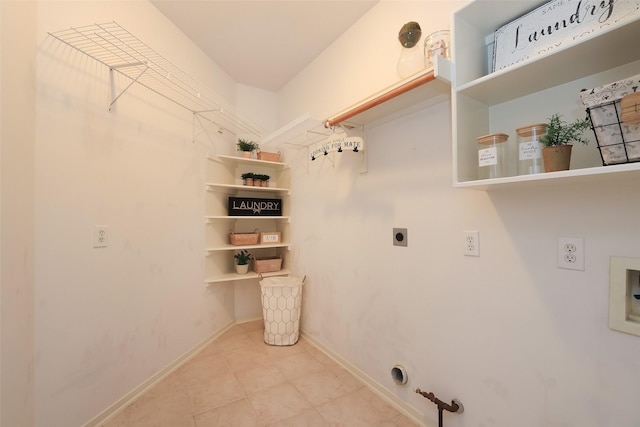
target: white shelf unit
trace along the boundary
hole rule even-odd
[[[640,163],[608,166],[603,166],[591,130],[586,133],[592,137],[589,146],[575,146],[570,171],[517,176],[516,128],[546,121],[552,114],[558,112],[568,121],[586,116],[579,99],[579,90],[607,84],[640,72],[640,49],[634,48],[640,35],[640,17],[622,26],[586,36],[578,43],[560,47],[553,52],[493,73],[489,72],[493,34],[496,29],[547,2],[536,0],[511,1],[477,0],[468,4],[453,14],[453,61],[455,65],[455,78],[452,87],[453,129],[454,187],[487,190],[556,183],[560,180],[569,183],[585,183],[607,179],[627,179],[640,176]],[[509,134],[510,176],[496,179],[477,179],[477,137],[496,132]]]
[[[265,161],[229,156],[219,155],[209,157],[207,167],[205,233],[205,248],[206,254],[205,267],[206,283],[213,283],[252,279],[257,279],[259,275],[253,272],[243,275],[236,274],[233,256],[236,252],[245,249],[257,258],[279,256],[283,258],[282,270],[270,273],[262,273],[263,277],[288,275],[290,240],[290,169],[285,163]],[[276,198],[282,199],[282,216],[228,216],[228,200],[229,196],[240,197]],[[279,243],[248,245],[230,245],[229,240],[229,232],[246,233],[256,231],[261,232],[280,232],[281,239]],[[243,186],[241,175],[247,172],[270,175],[270,187]]]

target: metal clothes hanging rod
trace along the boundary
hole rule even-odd
[[[392,87],[382,91],[375,95],[355,105],[333,117],[330,118],[325,121],[325,127],[329,128],[347,120],[361,113],[371,109],[389,100],[399,96],[418,87],[436,79],[436,75],[434,70],[424,74],[420,74],[415,78],[406,82],[396,87]]]

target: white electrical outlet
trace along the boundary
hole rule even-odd
[[[108,227],[104,225],[94,225],[93,248],[100,248],[107,247],[108,239],[107,241],[108,235]]]
[[[585,254],[584,249],[584,238],[578,238],[560,237],[558,240],[558,247],[557,264],[559,268],[584,271],[584,258]]]
[[[476,256],[476,257],[480,256],[479,245],[479,231],[463,231],[464,241],[463,254],[466,256]]]

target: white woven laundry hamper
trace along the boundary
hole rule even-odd
[[[293,345],[298,341],[299,335],[299,327],[302,299],[302,286],[305,280],[295,277],[271,277],[269,278],[264,278],[259,282],[261,286],[264,327],[264,340],[266,344],[278,346],[286,346]]]

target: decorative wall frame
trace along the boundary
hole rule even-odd
[[[281,233],[279,232],[261,232],[260,235],[260,243],[263,244],[269,244],[280,243],[281,241]]]
[[[326,155],[331,152],[340,152],[349,151],[358,152],[364,150],[364,141],[362,137],[356,136],[348,136],[345,134],[340,134],[332,133],[327,140],[316,144],[310,147],[310,159],[312,161],[321,156]]]
[[[259,198],[239,197],[232,197],[230,196],[228,200],[228,212],[229,216],[282,216],[282,199]]]

